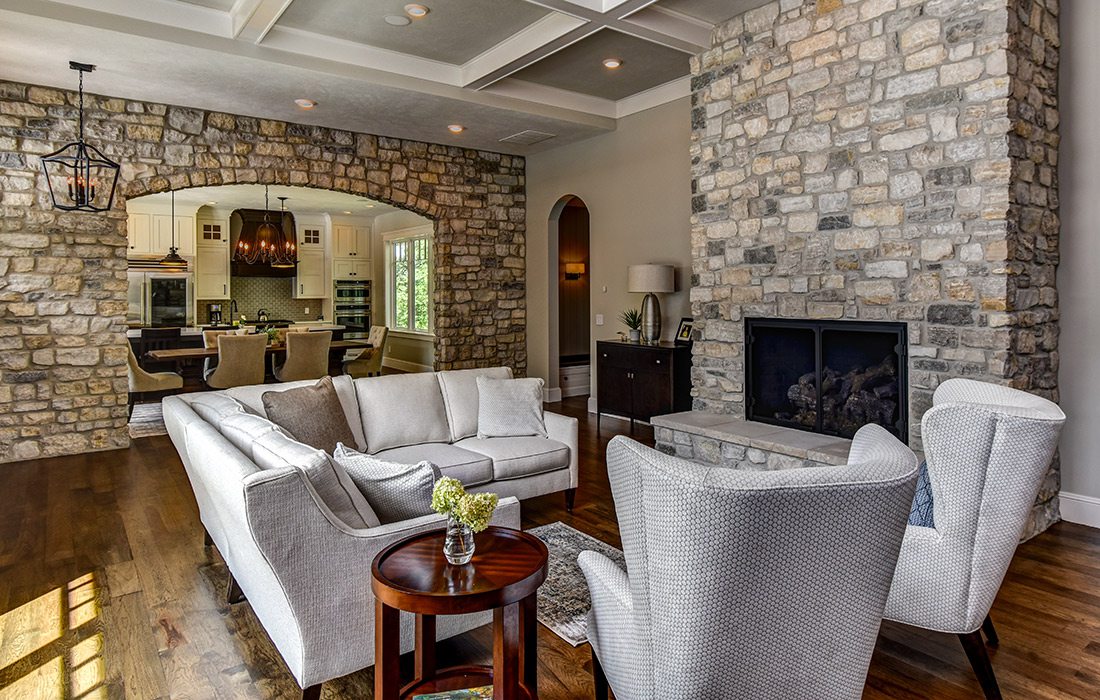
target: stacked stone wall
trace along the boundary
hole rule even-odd
[[[910,434],[913,447],[920,448],[920,421],[939,382],[958,376],[1009,384],[1056,398],[1057,362],[1057,91],[1058,31],[1056,0],[777,0],[717,27],[712,48],[693,60],[693,266],[691,299],[697,337],[692,361],[695,409],[744,416],[744,318],[751,316],[905,321],[909,327]],[[1040,502],[1055,519],[1056,469]]]
[[[437,369],[508,364],[522,377],[526,370],[525,235],[525,162],[521,157],[298,124],[86,94],[87,139],[123,165],[113,211],[101,214],[65,213],[52,208],[38,159],[76,137],[75,93],[0,80],[0,462],[126,447],[126,199],[171,189],[230,184],[284,184],[340,191],[368,197],[414,211],[435,221],[435,320]]]

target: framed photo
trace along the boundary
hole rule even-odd
[[[675,342],[679,344],[691,344],[694,323],[692,318],[685,317],[681,319],[675,338]]]

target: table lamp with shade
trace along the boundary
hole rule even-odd
[[[632,293],[646,293],[642,305],[642,340],[646,343],[657,343],[661,336],[661,314],[659,301],[656,295],[660,293],[670,293],[674,291],[674,269],[673,265],[650,264],[628,266],[628,291]]]

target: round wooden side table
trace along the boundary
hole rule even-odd
[[[460,566],[449,565],[443,554],[444,530],[422,533],[393,544],[377,555],[372,566],[372,590],[376,599],[375,700],[403,700],[421,694],[492,685],[494,700],[537,700],[537,642],[536,593],[548,573],[548,550],[543,542],[530,534],[506,528],[490,527],[476,535],[476,551],[470,563]],[[492,666],[460,666],[438,669],[436,665],[436,616],[472,613],[493,610],[494,648]],[[414,680],[401,687],[399,663],[400,645],[399,610],[415,614]]]

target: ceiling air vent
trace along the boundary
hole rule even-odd
[[[535,130],[525,130],[498,140],[501,142],[522,145],[532,145],[555,137],[556,135]]]

